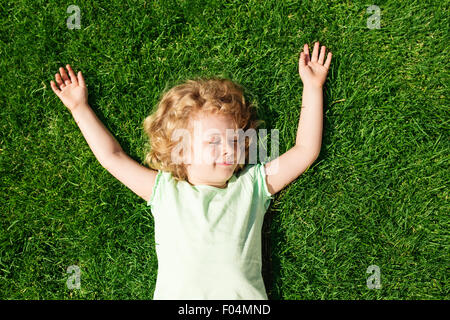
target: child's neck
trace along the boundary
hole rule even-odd
[[[228,181],[226,181],[223,185],[219,186],[211,184],[203,183],[192,183],[191,181],[187,180],[187,182],[193,186],[202,185],[206,185],[222,189],[226,188],[228,184]]]

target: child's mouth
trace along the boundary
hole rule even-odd
[[[217,165],[224,166],[230,166],[233,164],[231,163],[216,163]]]

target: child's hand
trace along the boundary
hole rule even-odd
[[[59,71],[62,74],[56,73],[55,78],[59,88],[56,85],[54,81],[51,81],[50,84],[54,92],[60,99],[67,108],[72,112],[76,108],[81,105],[88,103],[87,96],[88,96],[87,89],[84,79],[80,70],[77,77],[69,64],[66,66],[70,76],[70,80],[64,68],[60,67]]]
[[[299,63],[299,74],[303,82],[304,86],[322,87],[325,81],[331,61],[332,53],[328,52],[327,58],[324,64],[325,54],[325,46],[322,46],[319,56],[319,42],[316,42],[313,50],[312,57],[310,58],[308,45],[306,44],[304,45],[304,49],[300,56]]]

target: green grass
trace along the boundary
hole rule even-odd
[[[157,267],[151,211],[144,201],[114,178],[98,163],[69,112],[53,93],[49,85],[59,67],[70,63],[75,71],[82,70],[88,86],[90,105],[130,156],[141,163],[147,146],[141,123],[151,113],[162,91],[182,79],[198,76],[222,75],[241,83],[258,106],[258,114],[269,129],[278,129],[280,133],[280,155],[295,144],[302,89],[298,72],[298,57],[304,43],[312,44],[318,40],[334,53],[325,91],[324,132],[321,154],[312,167],[277,195],[266,216],[264,231],[264,275],[270,299],[449,299],[449,207],[448,203],[449,129],[448,68],[449,7],[446,1],[311,1],[219,1],[74,1],[81,9],[81,29],[69,30],[66,25],[68,4],[18,0],[0,3],[0,186],[1,190],[0,241],[0,299],[151,299],[155,284]],[[78,265],[81,270],[81,290],[69,290],[66,285],[69,265]],[[381,10],[381,29],[367,29],[367,6],[377,4]],[[380,266],[382,289],[369,290],[366,284],[370,264]]]

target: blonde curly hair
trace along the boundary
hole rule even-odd
[[[145,155],[144,163],[153,169],[170,172],[177,181],[188,181],[186,166],[182,163],[176,163],[171,160],[172,151],[179,142],[171,139],[174,130],[190,127],[190,119],[199,112],[207,114],[213,113],[223,115],[231,116],[237,127],[245,132],[249,129],[255,129],[265,121],[256,119],[254,106],[245,100],[242,86],[225,78],[213,77],[192,79],[177,85],[165,92],[157,105],[157,110],[143,121],[144,130],[150,141],[150,150]],[[245,163],[237,166],[234,173],[240,172],[248,161],[250,144],[254,142],[251,137],[245,140]]]

